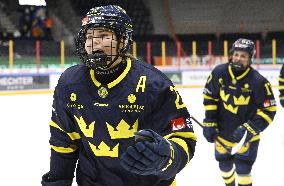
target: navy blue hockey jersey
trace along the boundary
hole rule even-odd
[[[280,71],[279,82],[279,93],[280,91],[279,98],[282,103],[284,99],[284,66],[283,64]]]
[[[204,124],[212,124],[217,123],[218,128],[220,133],[220,137],[232,141],[232,134],[235,129],[246,122],[253,124],[259,131],[263,131],[273,120],[277,110],[276,103],[270,83],[261,75],[257,71],[250,67],[243,73],[238,76],[234,76],[230,65],[227,63],[218,66],[213,70],[209,77],[205,86],[203,94],[204,98],[205,114]],[[260,138],[257,135],[255,139]]]
[[[50,125],[51,134],[50,143],[52,149],[51,162],[51,172],[60,172],[61,176],[63,171],[66,175],[65,179],[69,179],[74,171],[77,159],[79,159],[77,167],[77,182],[83,186],[95,185],[114,186],[140,186],[169,185],[173,184],[175,178],[168,178],[168,180],[163,180],[157,176],[146,176],[136,175],[128,172],[121,167],[119,163],[119,157],[126,150],[128,146],[134,144],[134,133],[141,129],[152,129],[169,140],[175,142],[179,148],[180,158],[179,162],[176,167],[169,167],[168,171],[178,172],[186,165],[193,156],[195,147],[196,138],[190,120],[190,116],[180,96],[171,81],[163,74],[153,67],[143,62],[128,58],[126,68],[122,74],[111,83],[104,85],[97,81],[93,71],[83,65],[77,65],[70,68],[65,71],[60,78],[54,94],[52,118]]]

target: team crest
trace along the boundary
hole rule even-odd
[[[108,96],[108,92],[107,88],[103,87],[100,87],[98,90],[98,95],[102,98],[106,98]]]
[[[78,96],[74,93],[71,93],[70,98],[71,101],[76,101],[77,97]]]
[[[136,100],[136,96],[134,94],[130,94],[127,99],[128,99],[129,104],[130,103],[134,103]]]

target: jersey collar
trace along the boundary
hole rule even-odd
[[[235,80],[239,80],[245,77],[249,72],[251,68],[252,67],[248,67],[245,71],[246,72],[244,72],[240,75],[236,77],[235,76],[232,70],[232,68],[229,64],[228,67],[229,73],[233,81],[235,78]]]
[[[126,67],[125,69],[118,78],[111,82],[107,84],[107,86],[109,89],[113,87],[122,81],[128,73],[131,67],[131,62],[130,58],[128,58],[126,59],[127,63]],[[92,80],[95,85],[95,86],[100,87],[101,85],[101,83],[95,78],[95,74],[93,69],[90,69],[90,75]]]

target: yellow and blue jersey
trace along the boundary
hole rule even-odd
[[[134,133],[139,130],[144,129],[152,129],[165,138],[171,140],[177,144],[181,159],[178,163],[168,168],[168,171],[180,171],[189,161],[193,156],[195,147],[196,139],[190,120],[190,116],[178,92],[170,80],[162,73],[152,66],[134,59],[127,58],[127,64],[125,69],[121,75],[113,81],[107,84],[102,84],[96,79],[94,71],[83,65],[77,65],[69,68],[62,74],[55,89],[52,116],[50,124],[50,128],[51,134],[50,143],[52,151],[51,160],[51,167],[55,172],[64,167],[70,169],[75,169],[76,160],[79,159],[77,167],[77,181],[82,184],[87,182],[91,185],[132,185],[140,186],[151,185],[170,185],[174,182],[174,178],[169,178],[169,180],[162,180],[157,176],[140,176],[132,174],[123,169],[119,164],[119,159],[121,154],[126,151],[127,147],[134,143]],[[56,159],[64,160],[61,166],[56,166]],[[70,177],[72,171],[66,171],[66,177]]]
[[[276,102],[272,90],[271,85],[268,80],[251,67],[250,67],[245,71],[237,76],[234,75],[230,65],[228,63],[217,66],[208,77],[203,94],[204,98],[205,114],[204,125],[217,125],[220,133],[220,137],[232,141],[233,136],[232,135],[234,130],[239,126],[246,123],[249,123],[259,130],[259,132],[263,131],[273,120],[277,109]]]
[[[279,82],[279,93],[280,91],[279,98],[282,103],[284,100],[284,66],[283,64],[280,71]]]

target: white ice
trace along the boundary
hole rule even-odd
[[[40,186],[41,177],[49,168],[49,158],[50,154],[49,141],[49,123],[51,114],[52,94],[43,94],[39,95],[0,96],[0,132],[0,146],[1,150],[0,155],[0,185],[7,186]],[[284,127],[282,123],[284,111],[278,102],[278,111],[273,123],[262,135],[259,150],[258,157],[252,171],[254,186],[277,186],[284,185],[283,171],[284,163]],[[194,158],[190,162],[177,176],[177,186],[220,186],[224,185],[218,169],[218,165],[214,158],[214,152],[213,145],[206,142],[202,135],[202,131],[198,125],[194,125],[198,141]],[[191,114],[202,122],[204,115],[204,109],[202,103],[202,89],[178,89]],[[275,96],[278,99],[278,91],[274,90]]]

